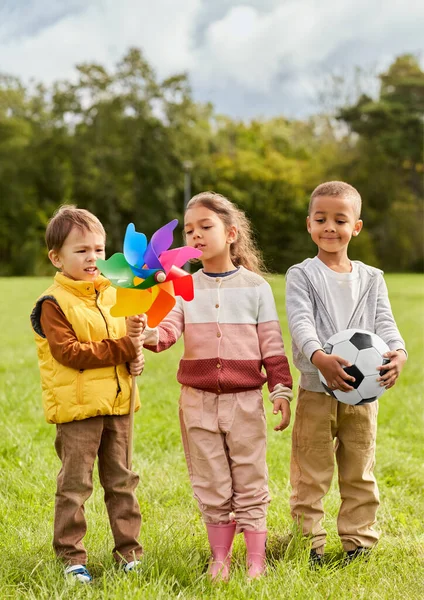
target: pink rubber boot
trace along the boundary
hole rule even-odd
[[[236,522],[224,524],[206,524],[209,543],[211,548],[212,556],[208,569],[208,573],[213,580],[217,580],[228,581],[231,561],[231,550],[236,528]]]
[[[266,566],[265,563],[265,551],[267,535],[267,531],[246,531],[245,529],[244,534],[247,551],[247,557],[248,577],[252,579],[257,578],[264,574]]]

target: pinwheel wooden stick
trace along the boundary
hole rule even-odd
[[[127,460],[127,465],[128,469],[132,469],[133,446],[134,426],[135,402],[136,394],[137,376],[133,375],[131,377],[131,392],[130,401],[129,424],[128,437]]]
[[[117,300],[111,311],[111,316],[131,316],[143,313],[147,315],[147,324],[151,327],[156,327],[175,305],[177,295],[188,301],[192,300],[194,296],[192,276],[181,268],[189,259],[201,257],[201,251],[187,246],[169,250],[173,242],[173,232],[178,223],[176,219],[162,227],[153,234],[149,244],[145,235],[136,231],[133,222],[128,225],[124,239],[123,252],[114,254],[106,261],[98,260],[97,265],[104,276],[108,278],[117,290]],[[132,376],[132,384],[130,404],[128,455],[128,468],[132,467],[133,437],[136,384],[136,376]]]

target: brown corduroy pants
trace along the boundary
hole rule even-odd
[[[180,398],[180,422],[185,455],[194,495],[197,500],[205,523],[227,523],[233,516],[237,524],[237,531],[250,530],[262,531],[266,529],[266,515],[270,497],[268,489],[268,474],[266,462],[266,422],[261,390],[254,390],[238,393],[225,393],[217,394],[183,386]]]
[[[334,454],[338,465],[338,479],[341,501],[337,522],[338,532],[345,551],[354,550],[357,546],[370,547],[378,541],[379,534],[373,527],[379,502],[378,488],[373,472],[375,461],[378,401],[358,406],[343,404],[326,394],[307,391],[300,388],[292,437],[292,450],[290,472],[292,491],[290,502],[292,516],[301,526],[303,534],[312,537],[312,548],[316,549],[319,553],[323,552],[326,539],[326,532],[321,523],[324,513],[322,500],[330,487],[334,469]]]
[[[141,525],[141,517],[135,490],[140,477],[127,468],[127,455],[129,416],[124,416],[100,416],[57,425],[55,447],[62,464],[57,480],[53,544],[56,555],[69,565],[86,564],[87,554],[82,541],[86,531],[86,522],[84,514],[84,504],[91,494],[93,487],[92,477],[95,460],[97,455],[100,481],[104,491],[104,497],[115,544],[113,554],[117,562],[133,561],[142,554],[142,547],[137,541]]]

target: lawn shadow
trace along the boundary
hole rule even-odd
[[[267,560],[270,564],[276,563],[285,559],[288,552],[293,542],[294,538],[293,534],[291,533],[285,535],[281,535],[273,533],[268,535],[266,548],[266,552]]]

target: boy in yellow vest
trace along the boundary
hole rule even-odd
[[[96,268],[96,260],[105,258],[105,231],[99,220],[88,211],[71,206],[62,206],[47,225],[46,238],[50,260],[58,270],[52,284],[38,299],[31,316],[38,353],[44,411],[47,422],[56,424],[55,448],[62,464],[57,480],[53,544],[56,555],[65,562],[65,573],[84,583],[92,581],[86,566],[87,554],[82,542],[86,529],[83,506],[93,490],[92,475],[95,460],[98,455],[98,470],[115,544],[113,552],[115,559],[127,571],[134,569],[143,550],[137,539],[140,531],[141,517],[135,491],[139,478],[127,465],[131,376],[141,374],[144,364],[142,349],[142,325],[136,321],[131,324],[131,335],[127,335],[125,318],[113,318],[109,312],[115,301],[115,290]],[[137,395],[136,410],[141,406]]]

